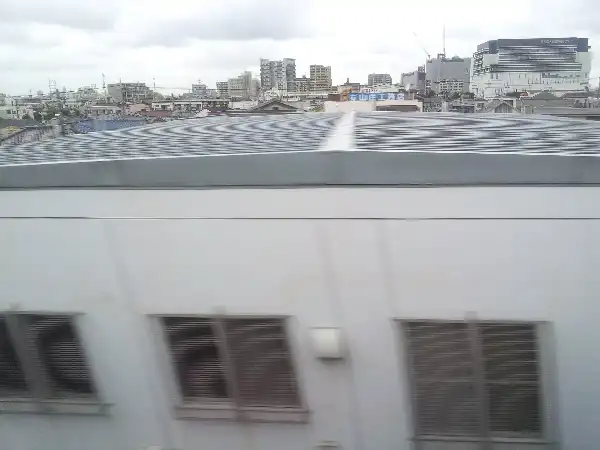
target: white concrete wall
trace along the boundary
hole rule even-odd
[[[600,188],[466,188],[146,191],[0,191],[0,309],[81,312],[80,326],[102,397],[114,404],[108,417],[0,415],[0,449],[14,450],[133,450],[151,444],[186,450],[229,449],[233,450],[310,449],[322,440],[337,441],[347,450],[408,450],[411,421],[402,348],[392,318],[463,318],[467,312],[475,312],[483,319],[550,321],[556,343],[559,419],[557,431],[565,450],[590,450],[600,443],[600,354],[597,350],[600,282]],[[171,412],[169,368],[162,366],[147,314],[210,313],[222,306],[230,313],[290,315],[293,346],[297,356],[300,382],[312,414],[310,424],[239,424],[214,421],[173,420]],[[339,325],[346,331],[351,357],[344,363],[326,364],[314,359],[307,344],[309,327]],[[503,449],[541,448],[497,446]]]
[[[420,112],[423,108],[423,102],[416,100],[381,100],[377,101],[344,101],[340,102],[332,101],[324,101],[324,112],[329,113],[340,112],[338,113],[357,112],[369,112],[376,111],[376,106],[398,106],[407,105],[416,106]]]

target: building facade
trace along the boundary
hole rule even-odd
[[[456,115],[357,114],[334,121],[321,115],[213,120],[189,124],[175,122],[101,135],[26,144],[14,155],[0,154],[0,292],[0,407],[3,450],[82,450],[152,449],[215,449],[475,450],[585,450],[597,448],[600,436],[598,339],[600,236],[595,218],[600,217],[600,160],[580,161],[582,151],[597,155],[600,127],[543,117],[479,118]],[[557,155],[555,133],[568,128],[578,140],[564,139]]]
[[[227,117],[189,123],[177,121],[126,131],[25,144],[16,152],[0,152],[0,426],[2,450],[308,450],[594,450],[600,441],[600,357],[598,343],[600,240],[600,158],[581,159],[581,154],[598,155],[599,126],[544,117],[467,117],[456,114],[357,114],[334,118],[316,114],[233,120]],[[578,139],[565,138],[557,150],[556,134],[566,130]]]
[[[310,65],[309,69],[310,81],[310,87],[312,91],[321,91],[330,90],[332,86],[332,77],[331,66],[317,65]]]
[[[420,93],[425,92],[425,66],[419,66],[417,70],[412,72],[404,73],[401,74],[401,85],[405,87],[406,89],[415,90]]]
[[[285,58],[282,60],[276,60],[260,59],[260,81],[261,89],[265,91],[273,89],[295,91],[296,69],[295,59],[289,58]]]
[[[228,95],[232,98],[243,100],[248,100],[256,95],[255,88],[255,84],[253,83],[252,72],[248,71],[245,71],[237,77],[228,79]]]
[[[435,58],[427,59],[425,70],[425,89],[436,94],[455,94],[469,91],[470,73],[471,59],[458,57],[446,58],[444,54],[440,54]]]
[[[373,73],[368,75],[368,80],[367,84],[370,86],[379,85],[391,85],[392,83],[392,78],[390,74],[379,74]]]
[[[148,86],[144,83],[138,82],[130,82],[126,83],[115,83],[107,84],[107,93],[115,102],[120,103],[126,102],[127,103],[139,103],[145,100],[151,100],[153,96],[152,92]]]
[[[200,97],[202,98],[207,96],[207,86],[203,83],[199,82],[195,84],[192,84],[192,90],[191,92],[194,97]]]
[[[567,37],[568,38],[503,39],[489,41],[479,45],[473,56],[471,72],[471,90],[477,97],[488,98],[497,97],[516,92],[534,93],[544,91],[550,91],[558,95],[568,92],[584,91],[588,88],[591,65],[591,56],[588,38]]]
[[[216,88],[217,96],[220,98],[228,98],[230,97],[229,92],[229,85],[227,81],[220,81],[216,82]]]

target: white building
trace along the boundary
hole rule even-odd
[[[21,119],[20,109],[21,109],[16,100],[12,97],[8,96],[4,94],[0,94],[0,118],[9,119]]]
[[[276,60],[260,59],[260,86],[263,91],[274,89],[291,91],[295,91],[296,69],[296,64],[295,59],[289,58],[285,58],[281,60]]]
[[[548,90],[559,96],[567,92],[585,91],[589,84],[591,61],[591,53],[587,38],[567,37],[569,38],[535,39],[499,39],[480,44],[472,58],[471,81],[470,91],[478,97],[487,98],[500,97],[512,92],[523,92],[534,93]]]
[[[18,152],[0,152],[0,433],[2,450],[135,450],[151,448],[186,450],[229,449],[468,450],[591,450],[600,443],[600,354],[597,350],[600,282],[600,169],[598,124],[541,117],[374,113],[341,116],[306,114],[288,116],[198,119],[21,145]]]

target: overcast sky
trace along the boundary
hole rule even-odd
[[[108,82],[127,81],[145,81],[169,92],[201,79],[212,88],[217,80],[235,76],[245,70],[257,71],[259,58],[280,59],[284,57],[297,58],[297,76],[308,75],[309,64],[332,65],[334,83],[343,82],[348,77],[353,81],[366,82],[368,72],[389,73],[398,82],[401,72],[413,70],[425,60],[424,46],[432,55],[442,51],[442,24],[446,23],[446,47],[448,55],[470,56],[478,44],[491,39],[529,37],[589,37],[592,50],[600,46],[600,10],[594,0],[505,0],[498,2],[475,0],[434,0],[422,1],[400,0],[211,0],[0,0],[0,91],[16,95],[48,89],[48,79],[55,79],[58,87],[74,88],[92,84],[101,85],[103,72]],[[600,61],[594,59],[592,76],[600,76]]]

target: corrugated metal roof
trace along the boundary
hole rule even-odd
[[[177,121],[116,131],[63,137],[49,141],[30,143],[4,150],[0,155],[0,188],[102,187],[107,188],[201,188],[235,186],[406,185],[569,184],[600,184],[600,123],[542,116],[510,114],[470,115],[428,113],[414,114],[384,112],[343,116],[319,113],[313,114],[239,117],[214,117]]]

